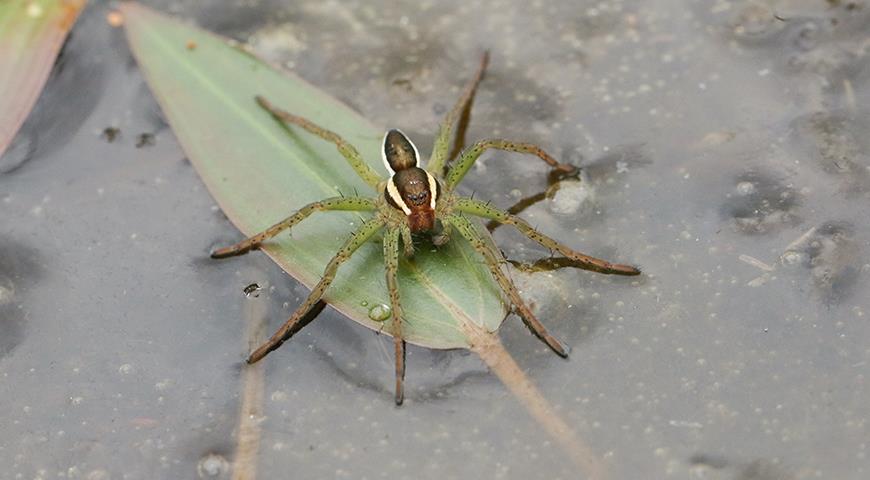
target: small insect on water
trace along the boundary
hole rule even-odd
[[[292,227],[316,211],[368,211],[373,215],[356,230],[327,264],[322,277],[305,300],[271,338],[249,355],[248,363],[257,362],[290,338],[305,325],[308,316],[319,308],[321,299],[333,280],[339,267],[361,246],[382,230],[386,281],[391,305],[389,333],[394,337],[396,379],[395,402],[400,405],[404,398],[403,387],[405,356],[405,344],[402,333],[402,310],[397,277],[400,247],[408,258],[414,254],[414,235],[429,235],[434,245],[444,245],[454,230],[477,251],[487,265],[492,275],[528,328],[560,356],[567,357],[567,351],[546,329],[523,301],[512,281],[502,267],[501,255],[492,248],[466,214],[513,226],[529,238],[569,259],[572,266],[605,274],[637,275],[641,272],[633,266],[616,264],[582,254],[537,231],[521,218],[495,208],[487,203],[460,196],[454,190],[478,158],[489,148],[533,155],[560,172],[573,173],[576,167],[558,162],[540,148],[528,143],[498,139],[481,140],[467,147],[453,159],[450,138],[455,126],[462,132],[474,96],[488,63],[488,54],[484,54],[476,74],[441,124],[426,169],[421,167],[418,149],[398,128],[387,131],[382,142],[382,159],[390,175],[387,179],[381,178],[362,158],[356,149],[338,135],[305,119],[274,107],[262,96],[255,100],[278,121],[297,126],[334,144],[357,174],[377,192],[377,197],[346,196],[329,198],[306,205],[290,216],[262,232],[231,246],[213,251],[212,258],[222,258],[242,254],[259,247],[263,242]],[[461,142],[461,134],[457,134],[455,144]]]

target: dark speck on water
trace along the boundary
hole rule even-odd
[[[112,143],[121,136],[121,129],[114,127],[106,127],[102,132],[101,137],[109,143]]]
[[[262,289],[258,283],[252,283],[248,285],[243,289],[244,294],[249,298],[255,298],[259,297],[260,292]]]

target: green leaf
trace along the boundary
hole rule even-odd
[[[0,156],[5,151],[35,103],[46,81],[65,38],[85,4],[85,0],[0,0]]]
[[[341,194],[377,195],[353,171],[333,145],[302,131],[289,136],[253,99],[261,93],[275,105],[334,130],[358,148],[365,159],[385,176],[378,149],[384,131],[306,82],[286,72],[280,72],[226,40],[178,22],[135,3],[122,4],[129,43],[148,82],[185,151],[208,188],[228,217],[246,235],[256,234],[311,201]],[[495,332],[508,311],[490,274],[469,245],[457,238],[435,252],[421,249],[411,261],[403,260],[400,270],[400,291],[405,314],[403,332],[409,342],[433,348],[469,347],[480,331]],[[281,234],[263,249],[286,271],[309,287],[318,281],[326,263],[367,214],[328,212],[315,214],[293,229],[292,235]],[[378,331],[385,325],[369,318],[369,308],[389,304],[385,283],[382,250],[380,241],[366,243],[342,269],[326,296],[328,302],[350,318]]]

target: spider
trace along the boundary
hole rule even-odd
[[[321,299],[335,277],[337,270],[360,246],[374,238],[381,230],[387,286],[391,305],[389,333],[394,337],[395,360],[395,404],[401,405],[404,398],[405,344],[402,333],[402,306],[400,301],[397,274],[401,247],[406,257],[413,256],[415,236],[428,235],[435,246],[446,244],[454,230],[471,245],[486,263],[492,275],[528,328],[559,356],[567,358],[567,350],[546,329],[522,299],[516,287],[502,267],[502,255],[491,248],[476,225],[463,214],[480,217],[502,224],[513,226],[529,238],[569,259],[572,266],[605,274],[637,275],[641,272],[633,266],[616,264],[582,254],[537,231],[524,220],[480,201],[458,195],[454,190],[474,163],[486,150],[493,149],[534,155],[557,171],[565,173],[576,173],[576,167],[558,162],[539,147],[529,143],[497,139],[480,140],[455,155],[450,150],[450,135],[458,121],[454,152],[458,149],[476,90],[484,75],[489,59],[488,52],[483,54],[475,76],[467,83],[460,98],[442,121],[426,168],[421,168],[419,150],[404,133],[397,129],[390,129],[384,134],[381,155],[390,177],[382,179],[351,145],[335,133],[308,120],[277,108],[260,95],[256,97],[257,103],[277,121],[299,127],[334,144],[356,173],[378,193],[376,197],[348,196],[334,197],[311,203],[262,232],[233,245],[215,250],[211,257],[222,258],[243,254],[259,248],[265,241],[292,227],[316,211],[359,211],[373,213],[344,243],[327,265],[321,278],[305,300],[276,332],[246,358],[249,364],[257,362],[288,340],[304,326],[309,315],[316,314]],[[459,156],[453,165],[447,165],[454,156]]]

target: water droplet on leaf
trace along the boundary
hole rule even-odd
[[[371,307],[368,314],[369,318],[373,320],[378,322],[382,322],[386,320],[390,317],[391,313],[391,308],[384,304],[378,304]]]

